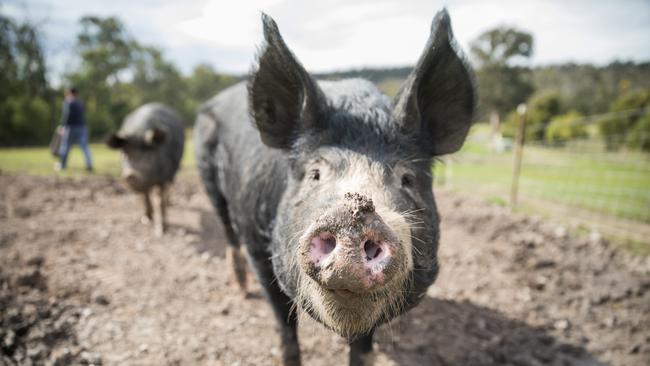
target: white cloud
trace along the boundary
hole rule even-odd
[[[182,33],[198,40],[204,41],[214,47],[248,48],[247,46],[257,35],[260,11],[266,10],[282,0],[274,0],[272,1],[244,1],[236,2],[210,1],[204,6],[200,15],[192,19],[182,21],[175,25],[176,29]]]
[[[420,53],[428,35],[431,20],[436,11],[447,5],[451,15],[455,34],[461,46],[466,50],[471,40],[487,29],[504,24],[518,27],[533,32],[536,44],[532,65],[571,61],[604,63],[619,59],[649,60],[650,53],[650,3],[643,0],[631,0],[627,2],[543,0],[520,1],[512,0],[473,1],[465,0],[432,1],[428,0],[361,0],[357,1],[245,0],[234,1],[212,0],[193,1],[119,0],[92,2],[77,0],[31,0],[26,3],[32,18],[45,19],[48,52],[59,59],[71,59],[79,17],[89,14],[104,16],[115,15],[122,19],[130,32],[141,42],[161,46],[169,57],[186,72],[199,62],[210,62],[223,71],[246,72],[252,63],[256,47],[262,41],[260,11],[265,11],[276,20],[287,43],[309,70],[321,71],[354,67],[406,65],[414,63]],[[20,11],[20,6],[4,6],[14,14]]]

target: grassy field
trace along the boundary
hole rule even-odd
[[[587,154],[566,151],[538,146],[526,146],[524,152],[519,188],[520,198],[535,197],[566,205],[573,206],[601,213],[650,223],[650,159],[640,153],[614,153]],[[469,142],[461,153],[449,159],[435,168],[435,173],[444,184],[460,189],[479,193],[491,199],[507,202],[512,178],[513,157],[511,152],[499,153],[489,151],[485,144],[480,142]]]
[[[536,215],[540,214],[560,223],[587,233],[595,229],[611,240],[637,254],[644,256],[650,254],[650,175],[650,155],[639,152],[626,151],[613,153],[604,151],[599,140],[577,142],[563,148],[551,148],[538,143],[527,143],[524,148],[519,184],[518,211]],[[459,153],[446,157],[434,166],[434,171],[436,186],[467,194],[477,195],[488,201],[505,206],[509,205],[513,166],[513,153],[509,151],[498,153],[491,150],[487,143],[489,132],[486,125],[479,125],[474,128],[470,137]]]
[[[47,148],[43,147],[35,147],[31,148],[10,148],[0,149],[0,169],[4,172],[20,172],[38,175],[48,175],[55,174],[53,167],[57,160],[52,156]],[[92,173],[86,173],[82,153],[78,146],[74,146],[70,153],[68,161],[68,168],[65,172],[55,173],[64,176],[73,176],[94,174],[97,175],[108,175],[117,176],[120,172],[121,157],[118,151],[112,150],[102,143],[92,143],[90,146],[95,171]],[[194,168],[195,162],[193,148],[192,134],[188,131],[186,134],[185,147],[182,163],[182,168]]]
[[[642,242],[646,252],[650,234],[650,155],[638,152],[606,152],[596,144],[587,144],[583,141],[578,145],[561,148],[553,148],[529,142],[524,149],[519,186],[519,211],[541,213],[561,222],[576,223],[583,227],[597,228],[611,237],[637,245]],[[508,205],[513,171],[513,153],[509,151],[500,153],[490,150],[487,145],[488,133],[486,126],[479,126],[473,130],[471,137],[460,152],[445,158],[433,168],[437,185],[460,192],[478,195],[497,204]]]

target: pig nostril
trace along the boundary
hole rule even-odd
[[[331,235],[325,235],[325,237],[320,239],[323,240],[323,246],[322,244],[323,250],[321,251],[325,254],[330,254],[334,249],[336,245],[336,239]]]
[[[322,233],[312,238],[310,244],[311,249],[310,251],[311,255],[311,259],[314,264],[318,265],[335,249],[336,245],[336,238],[332,234],[328,233]]]
[[[378,257],[382,252],[383,251],[380,245],[379,245],[375,242],[371,240],[367,240],[364,245],[364,249],[366,256],[366,261],[370,261]]]

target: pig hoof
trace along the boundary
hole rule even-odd
[[[231,270],[231,274],[230,276],[234,287],[238,288],[242,293],[246,296],[248,292],[247,289],[247,267],[246,260],[240,248],[230,248],[230,246],[227,250],[227,256],[230,266]]]
[[[242,294],[246,299],[249,293],[247,287],[247,283],[243,282],[245,283],[240,282],[235,278],[236,279],[231,279],[229,280],[230,286],[234,292],[238,292]]]
[[[152,220],[151,218],[145,215],[144,215],[140,218],[140,222],[145,225],[147,225],[151,224]]]

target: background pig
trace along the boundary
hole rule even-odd
[[[143,194],[145,209],[144,221],[154,221],[155,233],[159,235],[164,232],[166,225],[166,207],[168,203],[167,191],[178,169],[183,154],[184,142],[184,132],[182,122],[177,114],[171,109],[159,103],[149,103],[138,108],[125,118],[119,131],[109,136],[107,143],[109,147],[121,150],[123,158],[122,169],[122,176],[133,189]],[[155,190],[153,197],[155,205],[151,202],[151,190]],[[156,218],[154,219],[154,205],[156,209]]]
[[[393,102],[367,81],[357,79],[332,82],[315,82],[286,47],[274,21],[266,15],[262,16],[265,41],[256,66],[248,81],[229,88],[207,103],[197,117],[195,132],[197,160],[204,185],[224,225],[234,253],[245,243],[250,262],[274,310],[280,329],[284,364],[300,364],[300,354],[296,331],[297,307],[351,341],[350,364],[361,364],[372,359],[372,336],[375,328],[417,304],[437,275],[438,216],[432,190],[431,166],[435,156],[454,152],[460,148],[471,124],[476,100],[471,73],[453,39],[448,13],[442,11],[436,15],[425,50],[397,98]]]

